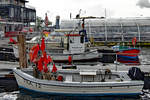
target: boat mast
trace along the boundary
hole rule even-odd
[[[123,32],[124,34],[123,29],[123,25],[121,19],[120,17],[120,21],[121,33],[121,39],[124,46],[124,35]]]
[[[106,11],[106,7],[105,9],[105,43],[106,43],[108,39],[106,38],[108,38],[107,35],[107,21],[106,16],[107,18]]]

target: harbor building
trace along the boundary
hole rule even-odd
[[[1,23],[0,28],[0,34],[3,34],[3,32],[6,37],[7,37],[15,35],[17,31],[21,31],[23,27],[27,27],[29,26],[31,22],[36,22],[36,12],[35,8],[27,5],[25,4],[29,2],[30,1],[22,0],[0,0],[0,25]]]
[[[89,18],[85,19],[85,27],[89,38],[93,38],[95,42],[108,43],[110,43],[110,45],[114,45],[119,42],[122,42],[127,43],[132,42],[132,38],[136,37],[137,41],[137,44],[139,41],[140,45],[142,43],[145,45],[150,45],[150,17],[144,17],[140,18],[134,17],[136,18],[112,18],[108,19],[102,18]],[[62,29],[74,29],[80,25],[81,23],[81,19],[73,19],[69,20],[61,20],[60,27]]]

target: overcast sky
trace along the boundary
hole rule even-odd
[[[28,5],[30,5],[36,8],[37,14],[37,16],[44,18],[46,11],[48,14],[49,20],[54,20],[56,15],[58,15],[62,18],[60,19],[69,19],[70,17],[70,13],[72,13],[72,18],[76,18],[75,17],[79,12],[80,8],[81,10],[81,16],[94,16],[98,17],[105,16],[105,8],[106,10],[106,15],[108,18],[112,17],[110,18],[118,17],[116,18],[125,17],[139,17],[141,16],[146,17],[150,17],[150,0],[27,0],[29,1]]]

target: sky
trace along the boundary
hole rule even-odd
[[[45,13],[47,13],[49,20],[55,20],[55,18],[58,14],[59,15],[61,19],[70,19],[70,12],[72,18],[75,18],[77,14],[81,11],[81,16],[89,16],[102,17],[106,16],[108,18],[115,18],[134,17],[150,17],[150,0],[27,0],[30,2],[26,4],[35,7],[37,16],[44,18],[45,17]]]

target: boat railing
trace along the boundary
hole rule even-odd
[[[83,55],[93,53],[97,52],[97,50],[91,50],[93,51],[89,51],[84,53],[76,53],[72,54],[68,52],[68,53],[62,55],[62,53],[56,53],[50,54],[52,53],[48,53],[46,54],[54,55],[67,56],[68,54],[72,56],[75,55]]]

